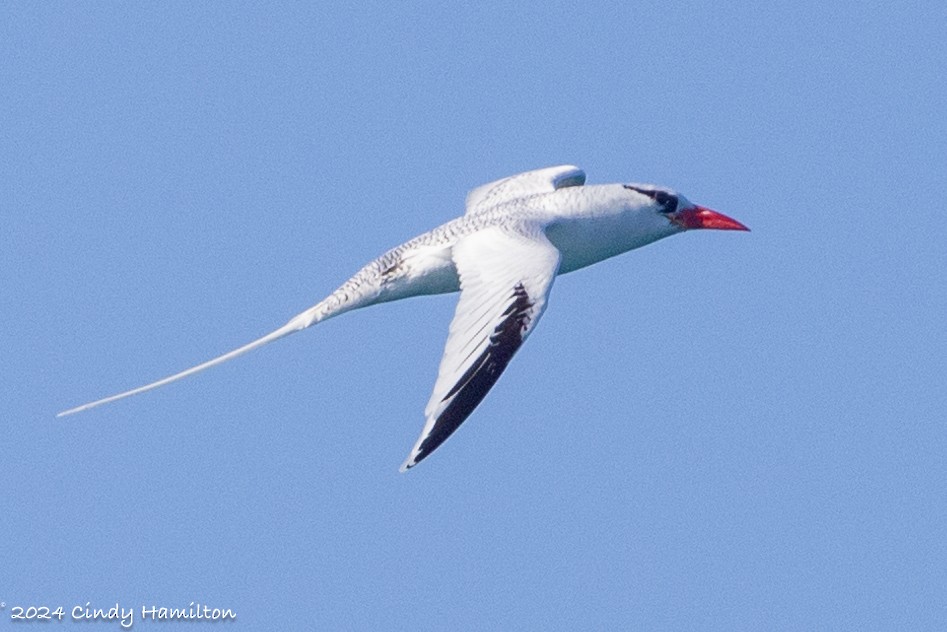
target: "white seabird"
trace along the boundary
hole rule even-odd
[[[223,362],[295,332],[354,309],[408,297],[461,291],[431,397],[425,409],[426,422],[421,434],[400,470],[406,471],[431,454],[466,420],[497,380],[543,314],[554,278],[689,229],[749,230],[744,225],[720,213],[693,204],[672,190],[651,185],[629,184],[585,185],[586,174],[576,166],[564,165],[521,173],[477,187],[467,195],[465,214],[395,248],[371,262],[323,300],[265,336],[221,356],[152,383],[61,412],[57,416],[68,415],[160,387]]]

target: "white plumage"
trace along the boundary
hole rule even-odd
[[[430,401],[425,410],[425,427],[401,469],[414,467],[447,439],[483,399],[544,312],[554,278],[684,230],[696,228],[747,230],[742,224],[723,215],[695,205],[670,190],[648,185],[585,185],[585,173],[577,167],[565,165],[521,173],[477,187],[468,194],[465,215],[405,243],[371,262],[325,299],[262,338],[209,361],[163,379],[59,413],[67,415],[163,386],[347,311],[405,297],[457,291],[461,292]]]

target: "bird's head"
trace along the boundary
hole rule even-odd
[[[747,227],[741,223],[716,211],[693,204],[683,196],[667,189],[650,185],[624,185],[624,188],[649,199],[649,204],[654,207],[656,213],[666,218],[674,228],[680,231],[694,229],[736,230],[749,231]]]

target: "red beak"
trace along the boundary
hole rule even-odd
[[[708,229],[749,231],[750,229],[738,221],[710,209],[698,206],[683,210],[669,215],[670,220],[686,229]]]

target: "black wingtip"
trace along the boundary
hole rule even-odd
[[[486,348],[442,400],[448,404],[437,418],[429,433],[420,442],[416,449],[417,453],[402,465],[401,472],[406,471],[430,455],[454,433],[482,401],[495,384],[522,343],[532,315],[533,304],[521,283],[514,287],[511,302],[503,314],[503,319],[495,329]]]

